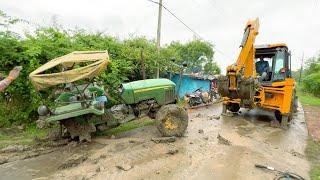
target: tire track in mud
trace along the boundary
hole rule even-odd
[[[158,177],[168,177],[168,178],[177,176],[180,178],[187,178],[193,175],[192,172],[199,166],[201,166],[201,162],[212,156],[212,145],[216,144],[216,133],[212,129],[211,122],[205,118],[193,118],[191,113],[191,119],[193,119],[189,127],[189,131],[186,135],[187,137],[178,138],[178,139],[175,143],[163,144],[156,144],[147,139],[142,138],[142,143],[134,146],[128,145],[130,139],[122,139],[116,140],[115,144],[108,145],[102,150],[107,153],[112,153],[112,156],[98,162],[98,166],[103,166],[104,171],[98,174],[93,178],[100,179],[106,178],[109,179],[136,179],[140,178],[147,179],[151,177],[157,178]],[[79,175],[80,169],[87,164],[83,164],[73,169],[68,171],[69,175],[74,177]],[[133,165],[134,167],[128,171],[119,170],[115,166],[121,164]],[[176,155],[170,155],[166,154],[168,150],[173,148],[179,151]],[[198,133],[198,129],[203,128],[203,125],[210,128],[204,128],[205,134]],[[100,152],[96,153],[97,154],[102,153]]]
[[[209,157],[214,157],[213,152],[209,151],[212,150],[212,145],[216,144],[216,142],[212,143],[209,141],[215,141],[216,133],[211,133],[215,130],[211,130],[210,123],[208,120],[198,119],[197,121],[204,121],[204,123],[208,123],[209,127],[205,134],[200,134],[196,128],[191,129],[192,133],[187,133],[186,136],[192,136],[192,139],[188,138],[182,138],[178,139],[176,143],[170,144],[149,146],[151,147],[144,150],[148,152],[154,152],[147,155],[142,151],[138,150],[140,155],[142,154],[144,156],[137,156],[130,153],[130,156],[128,157],[133,163],[138,165],[135,169],[127,173],[126,173],[128,178],[128,174],[134,175],[135,173],[139,174],[139,177],[143,177],[143,179],[149,179],[151,174],[163,173],[164,171],[166,177],[173,177],[177,176],[182,179],[189,178],[193,175],[194,170],[201,166],[201,162],[205,160]],[[168,145],[178,149],[180,151],[176,155],[170,156],[164,154],[164,150],[158,151],[160,148],[164,149],[168,149]],[[103,176],[110,178],[119,178],[119,174],[113,174],[113,177],[107,176]],[[206,134],[211,134],[210,139]],[[174,174],[170,174],[174,168]],[[140,168],[139,165],[143,163],[144,163]],[[158,177],[156,175],[152,176],[153,177]],[[163,178],[163,174],[161,177]]]
[[[252,120],[245,115],[240,115],[232,118],[226,117],[219,120],[214,120],[209,117],[215,115],[222,108],[218,106],[214,106],[209,109],[203,108],[189,112],[190,117],[189,126],[185,135],[187,137],[177,138],[177,142],[171,143],[157,144],[151,141],[151,137],[158,137],[157,131],[155,127],[146,127],[143,129],[134,130],[122,138],[112,140],[108,139],[100,140],[107,145],[90,156],[89,160],[75,168],[71,168],[63,172],[64,179],[72,179],[80,177],[85,177],[95,179],[213,179],[271,179],[275,176],[271,173],[262,172],[254,168],[254,163],[265,163],[281,169],[295,170],[302,175],[308,168],[307,162],[302,157],[292,157],[291,153],[284,151],[296,146],[289,143],[296,140],[295,131],[301,130],[300,126],[296,127],[296,125],[289,131],[281,131],[277,129],[270,128],[266,122],[256,122],[256,117]],[[217,137],[218,134],[231,141],[232,145],[227,145],[219,144]],[[117,168],[118,165],[122,166],[127,165],[134,167],[126,171]],[[101,171],[96,173],[92,176],[87,176],[87,173],[95,172],[96,167],[102,167]],[[177,149],[178,153],[171,155],[166,153],[171,149]],[[280,137],[274,141],[273,134]],[[302,167],[294,167],[297,163]],[[102,154],[106,158],[100,158]],[[98,163],[91,163],[95,161],[96,159]]]

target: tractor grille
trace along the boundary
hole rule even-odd
[[[174,89],[169,89],[165,91],[165,102],[168,103],[174,102],[175,98],[175,93]]]

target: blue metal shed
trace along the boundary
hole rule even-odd
[[[171,76],[171,80],[176,84],[176,89],[178,92],[179,97],[181,98],[186,95],[185,94],[194,92],[196,89],[200,88],[204,91],[209,91],[211,87],[211,80],[215,78],[210,78],[200,77],[196,77],[189,75],[184,74],[181,78],[181,82],[179,82],[180,78],[180,75],[178,74],[174,74]]]

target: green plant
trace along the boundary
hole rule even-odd
[[[10,17],[0,10],[0,74],[5,77],[13,67],[19,65],[24,66],[20,76],[4,92],[0,94],[0,127],[13,124],[32,123],[37,117],[37,107],[41,104],[50,104],[53,100],[52,96],[54,89],[48,89],[37,93],[28,79],[28,75],[37,68],[50,60],[74,51],[87,50],[108,50],[111,62],[104,73],[98,78],[109,91],[110,95],[115,95],[114,92],[120,83],[130,81],[142,79],[141,68],[142,61],[141,52],[142,52],[144,61],[146,77],[154,79],[158,61],[161,74],[166,74],[166,71],[179,71],[180,69],[172,65],[172,59],[177,60],[173,63],[180,65],[185,61],[189,63],[189,67],[196,66],[202,66],[202,64],[208,64],[205,69],[207,73],[214,72],[219,73],[220,69],[213,61],[214,52],[211,43],[195,39],[186,43],[174,42],[161,48],[159,57],[157,53],[155,41],[143,37],[132,37],[122,40],[115,37],[98,32],[94,33],[89,33],[84,30],[66,30],[62,28],[54,27],[42,27],[31,33],[25,34],[23,38],[10,30],[11,25],[23,21],[17,18]],[[118,103],[116,101],[111,103]]]
[[[305,78],[304,76],[303,83],[303,89],[313,94],[314,95],[319,97],[320,95],[320,72],[316,72],[306,76]]]

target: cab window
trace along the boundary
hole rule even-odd
[[[284,61],[286,56],[285,54],[286,53],[282,51],[278,51],[275,57],[274,73],[274,77],[273,80],[275,81],[284,80],[285,78],[285,73],[283,72],[285,65]]]

